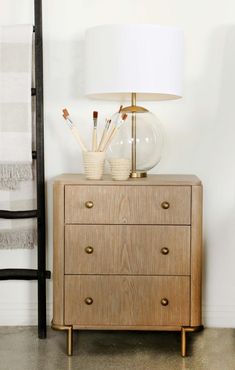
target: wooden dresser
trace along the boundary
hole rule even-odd
[[[108,177],[101,181],[90,181],[85,179],[83,175],[61,175],[54,180],[54,247],[53,329],[68,330],[68,354],[72,355],[72,338],[73,330],[85,329],[146,330],[172,330],[181,332],[182,341],[181,350],[182,356],[186,356],[186,332],[198,330],[201,326],[201,296],[202,212],[202,188],[200,180],[194,175],[151,175],[144,179],[131,179],[127,181],[115,182]]]

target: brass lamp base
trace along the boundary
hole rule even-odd
[[[134,171],[130,173],[130,178],[143,178],[147,177],[147,172],[140,172]]]

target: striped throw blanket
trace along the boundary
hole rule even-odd
[[[32,83],[33,25],[16,25],[14,26],[0,26],[0,210],[11,210],[11,211],[32,209],[35,208],[35,188],[32,161],[32,118],[34,115],[32,111],[31,92]],[[23,220],[12,220],[0,219],[0,248],[32,248],[35,244],[36,228],[34,220],[25,219]]]

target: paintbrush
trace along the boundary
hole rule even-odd
[[[106,119],[106,122],[102,135],[97,151],[101,151],[101,149],[105,141],[107,133],[109,129],[111,123],[111,119]]]
[[[125,113],[121,115],[121,120],[120,118],[116,125],[112,128],[111,132],[108,136],[106,141],[105,142],[102,148],[102,151],[106,151],[107,149],[117,132],[124,123],[127,117],[127,114]]]
[[[106,119],[106,123],[102,136],[98,149],[98,151],[103,151],[103,149],[110,135],[111,134],[107,131],[111,130],[112,131],[114,127],[118,124],[118,122],[120,119],[121,109],[122,111],[123,106],[121,105],[118,112],[116,113],[112,116],[112,120],[109,120],[108,124]]]
[[[123,105],[122,105],[119,107],[119,111],[115,113],[112,117],[112,124],[110,128],[113,128],[114,125],[117,125],[121,118],[121,110],[122,112]]]
[[[78,130],[74,124],[71,118],[67,109],[65,109],[67,108],[63,109],[63,116],[66,121],[66,122],[71,130],[76,140],[80,146],[83,151],[87,151],[87,149],[83,142],[81,138]]]
[[[98,113],[97,111],[93,111],[93,126],[92,143],[92,151],[97,151],[97,127],[98,117]]]

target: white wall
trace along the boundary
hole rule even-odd
[[[73,114],[74,118],[82,122],[82,133],[87,140],[91,127],[91,115],[94,108],[106,115],[112,113],[121,102],[90,101],[83,96],[83,39],[86,28],[93,25],[109,23],[153,23],[179,26],[184,29],[186,49],[184,76],[184,97],[181,101],[152,103],[146,105],[160,118],[164,125],[167,141],[163,158],[159,166],[154,169],[153,173],[195,173],[202,179],[204,186],[204,239],[205,243],[204,274],[204,323],[209,326],[235,326],[235,274],[234,270],[235,252],[235,175],[234,167],[235,151],[235,100],[234,96],[235,76],[235,0],[112,0],[44,0],[44,51],[45,85],[45,144],[48,222],[48,267],[52,269],[52,190],[51,183],[53,176],[65,172],[81,172],[81,154],[61,118],[61,109],[66,106]],[[36,282],[0,282],[0,325],[32,324],[36,322]],[[1,0],[0,24],[13,23],[29,23],[32,15],[32,0]],[[0,251],[0,269],[6,265],[19,266],[31,266],[36,264],[36,252],[10,251]],[[51,297],[52,285],[50,281],[48,296],[48,318],[51,318]]]

